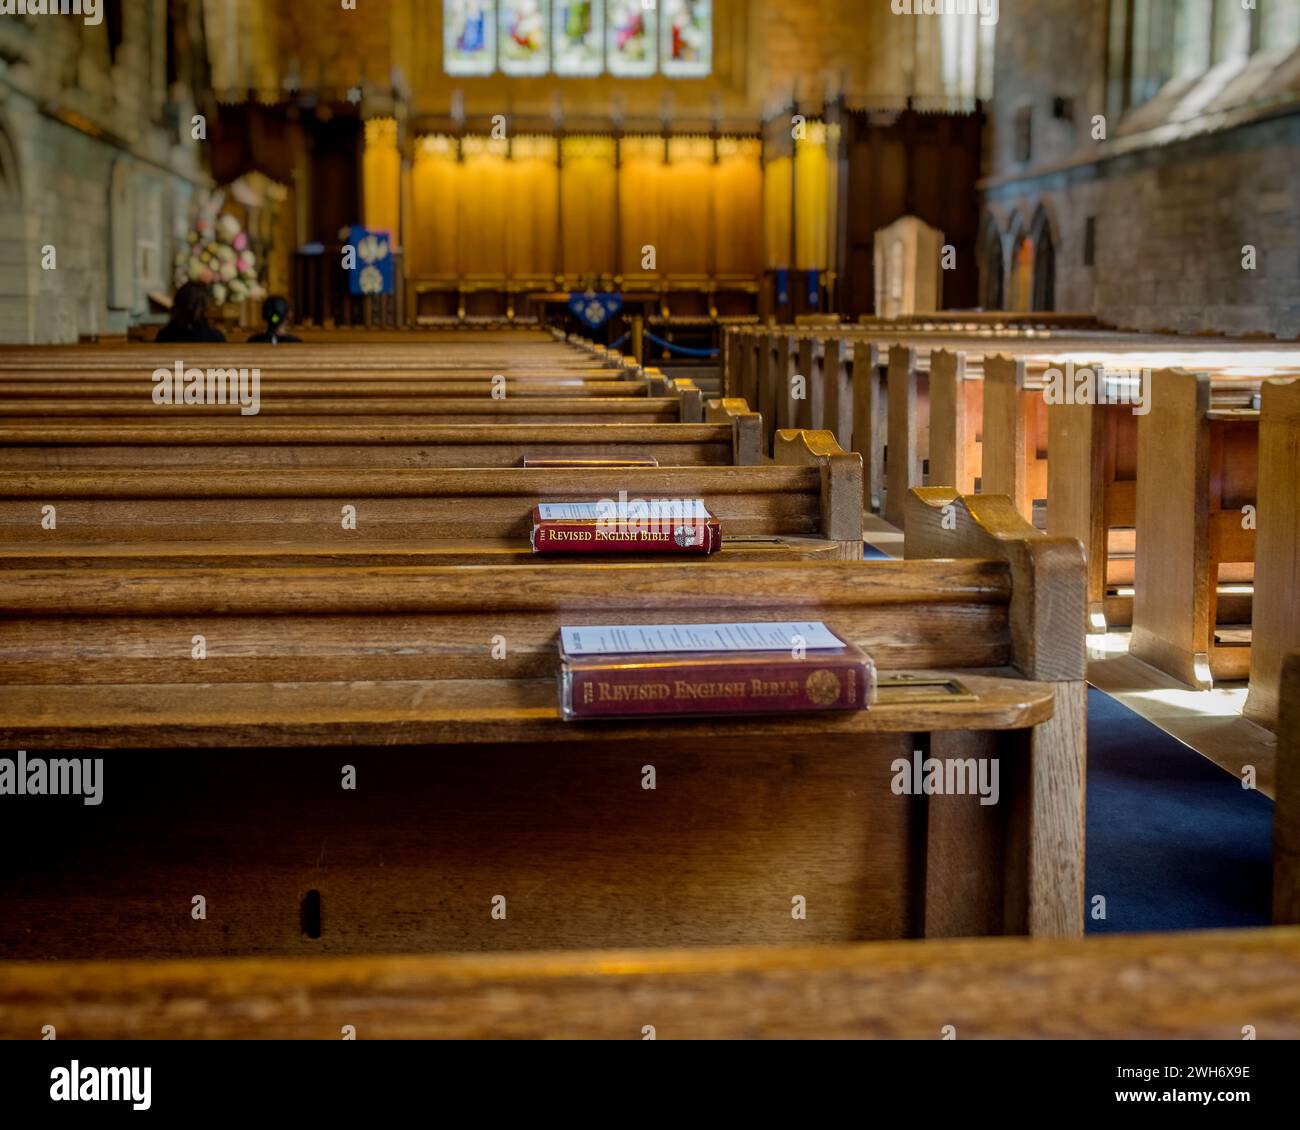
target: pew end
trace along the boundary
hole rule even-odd
[[[1284,657],[1279,675],[1279,707],[1276,720],[1277,734],[1277,749],[1273,841],[1273,893],[1272,920],[1277,925],[1300,926],[1300,649]]]
[[[906,558],[994,558],[1006,562],[1014,581],[1010,613],[1014,666],[1029,678],[1051,680],[1057,701],[1052,721],[1035,727],[1032,739],[1033,793],[1042,821],[1035,834],[1036,859],[1034,881],[1044,894],[1041,931],[1065,936],[1082,932],[1086,695],[1086,649],[1082,626],[1086,595],[1086,570],[1081,546],[1076,539],[1047,536],[1027,522],[1008,497],[996,495],[963,496],[949,487],[914,488],[909,498],[905,531]]]
[[[1255,580],[1252,605],[1252,628],[1249,687],[1244,713],[1251,720],[1272,730],[1278,726],[1282,664],[1286,653],[1300,647],[1300,380],[1285,381],[1269,380],[1262,384],[1259,425],[1257,529],[1255,537]]]
[[[861,455],[842,450],[831,431],[797,430],[777,430],[774,442],[774,461],[781,466],[817,466],[822,478],[821,505],[821,533],[830,540],[839,543],[844,560],[861,560],[863,555],[862,517],[863,469]]]
[[[736,397],[726,397],[705,401],[704,418],[706,423],[731,424],[733,437],[732,446],[735,464],[739,466],[756,466],[762,463],[763,426],[761,416],[752,410],[744,399]]]

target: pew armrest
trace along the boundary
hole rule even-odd
[[[780,465],[819,467],[822,475],[822,533],[829,539],[842,542],[862,542],[862,499],[863,463],[860,454],[847,452],[840,447],[833,433],[825,430],[783,429],[777,431],[774,442],[774,461]]]
[[[1012,573],[1011,633],[1015,666],[1030,678],[1051,681],[1074,681],[1086,679],[1085,615],[1087,578],[1082,545],[1076,538],[1046,536],[1024,520],[1006,495],[962,495],[953,487],[923,487],[910,490],[905,509],[905,556],[909,559],[992,558],[1007,561]]]
[[[705,402],[705,423],[730,423],[733,430],[733,462],[739,466],[755,466],[761,464],[762,448],[762,420],[760,414],[751,410],[745,399],[727,397],[720,399],[712,399]]]
[[[702,392],[690,378],[678,378],[667,382],[670,392],[677,396],[681,407],[681,423],[704,423],[704,412]]]

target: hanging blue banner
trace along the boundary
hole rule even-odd
[[[349,273],[349,293],[354,296],[390,295],[394,292],[395,275],[390,233],[383,231],[373,231],[354,224],[350,229],[349,242],[355,253],[352,267]]]
[[[788,269],[776,269],[774,277],[776,297],[775,301],[777,306],[783,306],[789,303],[789,294]]]
[[[568,308],[588,328],[597,329],[604,325],[611,317],[622,309],[623,300],[621,295],[608,293],[599,294],[575,291],[570,293]]]
[[[818,269],[811,269],[808,273],[808,289],[807,291],[809,307],[814,309],[819,307],[820,298],[819,273]]]

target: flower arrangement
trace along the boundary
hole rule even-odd
[[[222,304],[228,300],[237,302],[265,297],[265,292],[258,279],[256,255],[250,246],[248,237],[235,216],[220,211],[225,195],[217,192],[202,203],[194,227],[186,236],[187,246],[176,257],[176,284],[180,285],[188,281],[197,281],[209,286],[215,303]]]

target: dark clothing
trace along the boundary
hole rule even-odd
[[[299,337],[289,334],[280,334],[273,337],[270,333],[264,332],[253,336],[248,339],[248,343],[302,343]]]
[[[219,330],[205,323],[199,323],[187,329],[168,323],[160,329],[154,340],[158,343],[201,343],[205,342],[222,343],[226,341],[225,335]]]

